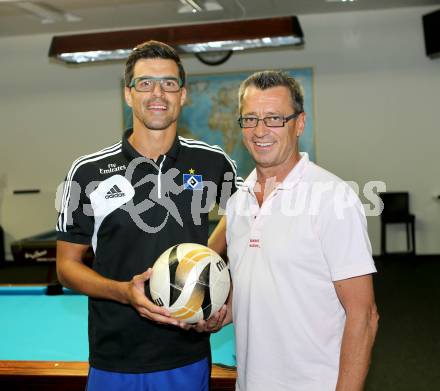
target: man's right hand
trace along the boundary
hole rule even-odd
[[[149,280],[153,269],[149,269],[144,273],[135,276],[129,281],[121,282],[104,277],[89,267],[83,264],[82,260],[84,255],[90,246],[57,240],[57,271],[58,279],[62,285],[91,297],[109,300],[131,305],[136,309],[140,316],[144,317],[158,323],[169,324],[185,329],[189,329],[190,325],[175,319],[171,317],[169,311],[162,307],[157,306],[146,297],[144,289],[145,281]]]
[[[148,270],[141,274],[134,276],[127,284],[127,298],[128,304],[132,305],[136,309],[140,316],[161,324],[169,324],[186,329],[188,329],[188,325],[175,319],[170,316],[170,312],[165,308],[156,305],[147,298],[144,292],[145,286],[145,282],[148,281],[152,273],[152,269],[150,267]]]

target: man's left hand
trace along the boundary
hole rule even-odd
[[[209,332],[214,333],[220,330],[222,327],[227,314],[227,306],[223,305],[221,309],[214,314],[207,320],[202,320],[191,327],[198,332]]]

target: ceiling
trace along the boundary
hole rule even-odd
[[[181,0],[34,0],[27,1],[18,0],[0,0],[0,37],[48,33],[58,34],[100,30],[115,30],[145,27],[203,23],[203,22],[224,20],[262,18],[274,16],[282,16],[378,9],[431,5],[440,5],[440,0],[361,0],[341,2],[337,0],[196,0],[202,7],[211,4],[211,8],[219,8],[216,4],[220,6],[221,10],[179,13],[178,10],[184,7]]]

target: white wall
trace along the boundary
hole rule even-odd
[[[379,11],[299,16],[307,40],[304,50],[263,51],[234,54],[228,62],[219,67],[206,67],[190,56],[183,59],[189,73],[208,73],[273,68],[313,67],[315,103],[315,137],[318,163],[346,180],[357,181],[362,188],[367,181],[378,180],[386,182],[388,190],[408,190],[411,194],[412,211],[417,215],[417,247],[420,254],[440,253],[440,200],[433,199],[440,191],[440,128],[439,124],[440,100],[440,60],[433,61],[425,57],[421,16],[435,8],[425,7]],[[0,111],[1,125],[0,162],[0,221],[6,230],[8,242],[53,228],[56,216],[53,204],[54,192],[74,158],[113,143],[120,137],[122,125],[120,81],[123,71],[123,63],[99,64],[83,66],[66,66],[50,61],[47,56],[51,35],[0,39]],[[379,218],[369,218],[369,229],[375,253],[379,253]],[[403,248],[403,231],[397,228],[392,236],[390,250]],[[13,189],[38,188],[43,192],[38,195],[12,195]]]

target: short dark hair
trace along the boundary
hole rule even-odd
[[[261,90],[269,89],[274,87],[283,86],[289,89],[291,96],[295,113],[299,113],[304,111],[304,98],[301,85],[291,76],[285,72],[276,70],[267,70],[254,73],[241,83],[238,94],[239,104],[239,109],[240,115],[242,110],[242,103],[245,91],[248,87],[253,86]]]
[[[174,48],[164,43],[157,41],[151,40],[140,44],[135,47],[127,59],[125,70],[125,86],[129,86],[132,80],[134,71],[135,64],[141,59],[154,59],[156,58],[173,60],[176,64],[178,66],[179,74],[183,87],[186,81],[185,72],[179,56]]]

